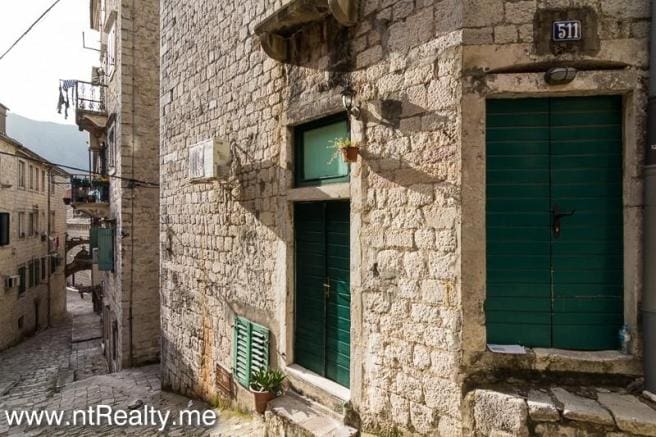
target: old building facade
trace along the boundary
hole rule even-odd
[[[526,405],[518,422],[483,430],[486,408],[477,391],[511,374],[544,381],[561,372],[586,385],[603,378],[630,379],[641,375],[642,336],[638,314],[642,288],[642,152],[645,141],[646,79],[648,75],[649,1],[581,0],[389,1],[385,0],[331,1],[173,2],[161,2],[161,202],[162,376],[165,387],[210,399],[233,391],[239,401],[247,402],[248,373],[258,364],[284,369],[292,389],[345,414],[348,423],[374,432],[455,435],[497,431],[527,433]],[[359,146],[359,158],[352,165],[333,157],[333,141],[347,138]],[[212,149],[217,165],[198,170],[197,148]],[[519,345],[511,355],[487,344]],[[230,390],[220,383],[228,373],[234,379]]]
[[[66,296],[64,272],[64,242],[66,230],[65,214],[62,199],[69,175],[6,134],[5,125],[7,108],[0,104],[0,281],[0,350],[6,349],[39,330],[48,328],[50,324],[66,315]]]
[[[100,275],[99,281],[102,285],[105,353],[113,371],[158,361],[160,348],[158,238],[159,122],[158,118],[159,48],[159,6],[157,1],[95,0],[90,3],[91,28],[99,31],[101,43],[100,59],[101,66],[92,70],[92,81],[62,81],[63,90],[70,87],[75,105],[75,115],[78,126],[89,132],[91,173],[77,178],[73,181],[71,205],[92,217],[90,243]]]

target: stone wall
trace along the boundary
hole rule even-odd
[[[49,177],[48,167],[35,160],[41,160],[38,156],[25,151],[25,148],[6,137],[0,136],[0,152],[19,156],[0,155],[0,212],[10,212],[10,245],[0,247],[0,338],[0,351],[18,342],[38,329],[46,329],[49,325],[49,321],[55,321],[66,315],[66,295],[64,279],[64,244],[66,228],[63,199],[68,180],[58,174],[52,174],[55,179],[54,190],[50,196],[48,194],[50,187],[48,183],[42,185],[42,175],[46,174],[46,182]],[[4,281],[7,276],[17,275],[19,267],[26,266],[29,261],[46,259],[47,274],[39,277],[38,283],[19,295],[18,288],[6,289]],[[28,213],[36,212],[38,216],[37,234],[19,237],[18,220],[18,212],[25,213],[24,225],[28,226]],[[24,162],[26,167],[26,188],[18,188],[18,161]],[[38,185],[31,189],[29,183],[29,174],[30,164],[39,171]],[[61,263],[54,271],[50,271],[50,259],[48,255],[56,252],[61,258]],[[54,211],[54,221],[48,234],[48,210]],[[18,321],[22,316],[22,327],[19,328]],[[38,304],[38,322],[36,319]]]
[[[634,225],[625,238],[637,249],[639,189],[637,152],[643,133],[646,1],[621,9],[618,2],[582,1],[411,1],[361,0],[358,24],[344,29],[331,18],[309,25],[291,37],[292,58],[284,65],[265,56],[254,33],[255,26],[282,6],[278,0],[220,4],[163,0],[161,14],[161,198],[162,380],[166,388],[211,399],[216,395],[215,367],[231,368],[233,319],[238,314],[272,329],[271,363],[283,368],[293,363],[294,285],[293,228],[292,217],[294,200],[351,199],[351,369],[350,402],[363,430],[382,432],[406,431],[421,434],[457,435],[462,431],[464,387],[479,375],[502,367],[539,369],[536,364],[503,359],[485,352],[484,283],[484,100],[491,95],[539,95],[622,92],[634,99],[627,107],[627,219]],[[347,186],[293,189],[293,126],[342,111],[340,93],[349,84],[363,112],[360,121],[351,117],[351,136],[363,146]],[[593,10],[599,24],[598,40],[580,53],[537,54],[536,11],[577,6]],[[188,177],[188,146],[214,136],[232,145],[233,165],[226,180],[193,184]],[[589,70],[571,85],[551,89],[544,82],[542,70],[565,59]],[[639,288],[639,249],[627,251],[627,319],[633,324]],[[635,360],[627,366],[625,357],[600,366],[592,355],[588,368],[635,371]],[[606,67],[624,61],[628,66],[609,72]],[[570,371],[572,361],[562,357]],[[246,399],[239,386],[237,396]]]
[[[112,363],[113,370],[158,361],[160,349],[159,336],[159,250],[158,243],[159,198],[157,186],[110,178],[110,203],[111,217],[116,220],[115,270],[104,274],[104,304],[109,306],[109,327],[117,320],[119,333],[117,346],[118,356]],[[116,156],[111,175],[157,184],[159,179],[159,68],[159,1],[153,0],[136,2],[129,0],[106,0],[105,7],[109,22],[115,19],[117,45],[115,70],[106,80],[108,90],[106,103],[108,114],[115,117],[116,135]],[[106,345],[111,343],[111,330],[104,333]],[[108,28],[103,26],[102,38],[106,44]]]

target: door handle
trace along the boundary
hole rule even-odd
[[[323,285],[324,289],[324,295],[325,299],[329,299],[330,295],[330,278],[328,277],[327,276]]]
[[[576,211],[575,209],[570,211],[565,212],[560,210],[560,208],[557,204],[552,207],[552,228],[553,234],[555,238],[559,238],[561,230],[561,219],[565,217],[573,216]]]

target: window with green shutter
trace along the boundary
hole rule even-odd
[[[18,291],[19,295],[25,292],[26,290],[26,268],[23,266],[18,268],[18,274],[20,282]]]
[[[99,271],[114,271],[114,230],[111,228],[98,228],[97,231],[98,258],[97,256],[98,266]]]
[[[250,384],[250,378],[253,373],[263,368],[267,368],[269,363],[269,329],[241,317],[236,317],[234,326],[233,349],[233,375],[236,381],[241,385],[248,388]]]

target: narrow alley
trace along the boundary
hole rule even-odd
[[[171,412],[171,418],[176,418],[181,410],[197,410],[201,412],[211,408],[204,403],[173,394],[160,391],[159,365],[152,365],[109,374],[106,362],[102,353],[100,317],[92,312],[90,296],[82,297],[70,289],[67,294],[68,306],[68,318],[54,327],[40,332],[18,345],[0,353],[0,436],[28,435],[32,436],[73,435],[155,435],[158,427],[124,427],[119,429],[109,425],[48,427],[22,424],[10,426],[6,412],[19,411],[64,411],[64,418],[70,420],[73,410],[85,410],[92,406],[105,405],[117,410],[127,411],[149,405],[158,410]],[[250,416],[235,413],[221,412],[216,426],[210,428],[173,426],[167,427],[167,435],[255,436],[257,425]]]

